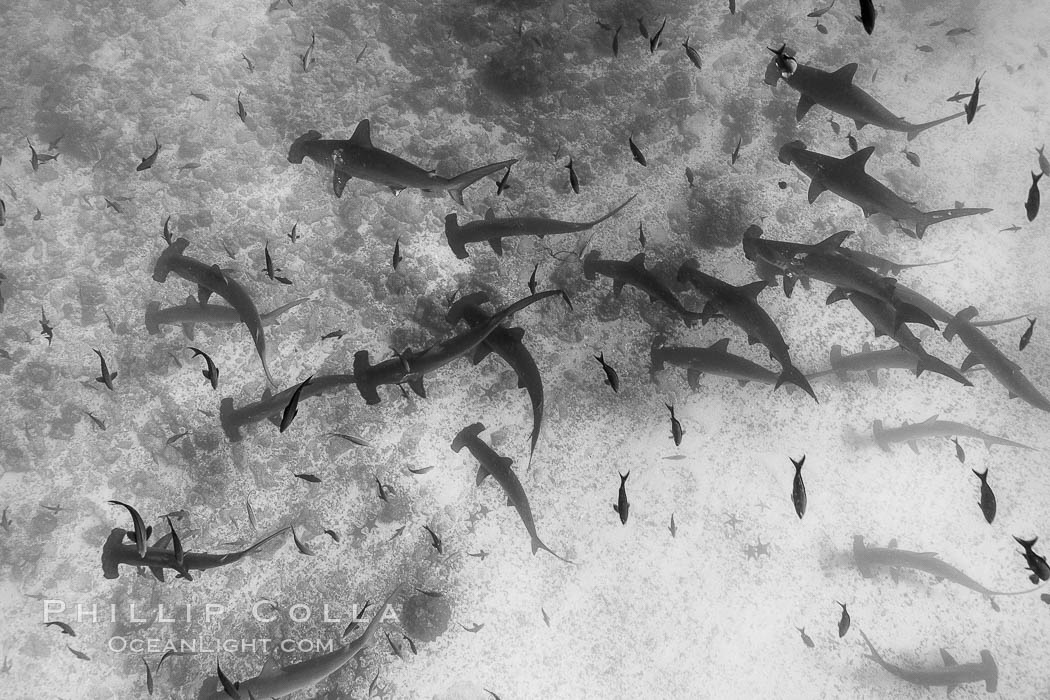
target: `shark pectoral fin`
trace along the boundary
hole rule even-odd
[[[1008,394],[1008,398],[1011,399],[1018,398],[1018,395],[1011,391],[1009,391]]]
[[[889,572],[892,580],[896,583],[898,583],[900,577],[898,568],[890,568]]]
[[[877,370],[872,369],[867,371],[867,376],[872,385],[878,386],[878,374]]]
[[[499,237],[488,239],[489,245],[498,256],[502,256],[503,254],[502,240]]]
[[[262,678],[275,675],[280,671],[280,668],[272,656],[269,656],[266,660],[262,669],[259,674],[258,678]]]
[[[848,230],[843,230],[831,235],[816,244],[815,248],[821,252],[829,252],[837,249],[841,246],[845,239],[854,233],[854,231]]]
[[[915,454],[919,454],[920,453],[916,442],[914,441],[910,441],[907,443],[909,447]]]
[[[868,122],[861,120],[859,120],[855,119],[855,125],[858,131],[864,128],[868,123]]]
[[[150,567],[150,571],[155,578],[162,583],[165,582],[165,575],[162,567],[157,566],[153,567]]]
[[[851,63],[843,66],[832,73],[833,77],[842,81],[848,84],[852,84],[856,72],[858,68],[858,63]]]
[[[695,391],[699,389],[700,380],[703,373],[695,369],[687,369],[687,381],[691,389]]]
[[[817,200],[817,198],[827,189],[819,180],[813,179],[808,190],[808,200],[811,205]]]
[[[481,485],[484,481],[490,474],[485,468],[484,465],[480,465],[476,477],[476,485]]]
[[[751,345],[757,344],[761,342],[759,339],[751,335],[748,335],[747,340],[748,344]]]
[[[826,300],[826,305],[830,305],[848,298],[847,293],[842,287],[836,287],[828,296]]]
[[[958,665],[956,660],[945,649],[941,648],[940,653],[945,666],[950,667]]]
[[[965,372],[975,366],[983,363],[977,355],[971,352],[964,360],[960,368],[960,371]]]
[[[182,330],[185,337],[191,341],[195,339],[195,324],[191,322],[187,322],[182,324],[181,325]]]
[[[618,297],[621,293],[625,283],[619,280],[615,280],[613,283],[613,294]]]
[[[628,261],[628,264],[636,268],[644,269],[645,265],[645,252],[639,253]]]
[[[338,170],[334,170],[332,183],[334,195],[338,198],[340,198],[345,188],[346,184],[349,180],[350,176]]]
[[[796,283],[797,283],[799,278],[792,275],[785,274],[783,278],[783,289],[786,297],[790,298]]]
[[[486,357],[490,354],[491,350],[486,343],[480,343],[477,347],[471,359],[472,364],[477,365]]]
[[[372,147],[372,143],[370,135],[370,120],[364,119],[358,124],[349,140],[351,144],[364,147]]]
[[[279,413],[274,413],[268,416],[266,419],[267,420],[276,427],[280,427],[282,420],[282,413],[278,412]]]
[[[719,352],[728,352],[729,341],[730,342],[729,338],[725,338],[718,340],[711,344],[708,349],[713,350]]]
[[[801,95],[796,108],[796,122],[801,121],[812,107],[815,105],[815,101],[806,95]]]
[[[409,387],[421,398],[427,398],[422,376],[419,376],[412,379],[408,380]]]
[[[197,296],[197,300],[198,304],[202,306],[205,305],[212,294],[212,291],[202,286],[198,286]]]
[[[739,386],[745,386],[749,383],[749,379],[738,379],[737,381]]]
[[[764,280],[759,280],[748,284],[736,287],[737,291],[745,295],[754,299],[764,290],[769,286]]]

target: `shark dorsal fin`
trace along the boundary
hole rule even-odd
[[[635,268],[644,269],[645,259],[645,252],[640,252],[629,260],[628,263]]]
[[[851,167],[855,167],[863,172],[867,162],[876,149],[872,146],[868,146],[847,157],[842,160],[842,163]]]
[[[840,79],[848,84],[852,84],[858,65],[857,63],[851,63],[843,66],[837,70],[832,74],[836,79]]]
[[[489,221],[493,220],[496,218],[494,210],[491,207],[486,210],[484,217],[484,220]]]
[[[372,143],[370,133],[370,122],[367,118],[360,122],[349,140],[352,145],[367,147],[372,147]]]
[[[720,352],[728,352],[729,341],[730,342],[729,338],[724,338],[719,340],[718,340],[711,344],[708,349]]]
[[[768,283],[763,280],[760,280],[737,287],[737,290],[748,297],[755,298],[768,286]]]
[[[198,300],[191,295],[186,296],[185,304],[188,306],[198,306]]]
[[[922,422],[925,424],[926,423],[930,423],[934,422],[938,419],[939,415],[940,414],[934,414]]]
[[[815,245],[814,248],[822,252],[833,251],[839,248],[847,237],[855,233],[849,229],[832,234]]]
[[[940,653],[946,667],[958,666],[957,661],[953,658],[949,652],[942,648],[940,651]]]

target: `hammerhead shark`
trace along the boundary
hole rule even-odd
[[[460,226],[456,213],[449,213],[445,219],[445,235],[449,246],[458,259],[464,259],[469,257],[465,247],[468,243],[488,242],[496,254],[501,256],[503,252],[502,241],[503,237],[516,237],[534,235],[542,238],[546,236],[586,231],[616,215],[637,196],[633,195],[624,202],[598,219],[588,222],[572,222],[533,216],[498,218],[490,207],[487,211],[484,219],[467,222]]]
[[[1045,411],[1050,411],[1050,400],[1043,396],[1024,374],[1019,366],[1004,355],[992,341],[971,322],[978,313],[976,307],[970,306],[956,314],[946,326],[943,332],[944,337],[949,341],[957,335],[971,352],[962,363],[963,371],[976,365],[982,365],[1008,390],[1010,398],[1019,397],[1031,405]]]
[[[241,320],[237,310],[229,306],[212,304],[199,304],[195,298],[190,295],[183,305],[164,308],[162,310],[158,301],[151,301],[147,306],[145,314],[145,326],[150,335],[160,334],[160,325],[181,325],[184,335],[192,341],[195,335],[194,325],[200,323],[219,326],[234,325]],[[303,303],[310,301],[310,297],[304,297],[292,301],[269,312],[259,314],[261,321],[264,326],[274,323],[280,315]]]
[[[874,270],[881,275],[899,275],[903,270],[920,267],[942,265],[953,261],[955,259],[941,260],[923,263],[902,263],[867,252],[843,247],[839,247],[838,253],[852,261]]]
[[[782,371],[774,385],[774,390],[786,382],[800,387],[816,401],[816,396],[806,377],[791,361],[788,346],[776,324],[757,301],[758,294],[768,286],[765,281],[759,281],[738,287],[699,271],[694,260],[687,260],[681,265],[677,277],[680,282],[688,281],[708,300],[702,312],[707,319],[714,313],[719,313],[744,330],[751,344],[759,342],[765,345],[771,357],[781,364]]]
[[[464,428],[456,435],[451,444],[451,448],[458,453],[465,446],[480,464],[476,480],[476,485],[481,485],[486,477],[492,476],[507,495],[507,504],[515,507],[531,539],[531,546],[534,555],[540,548],[567,563],[574,563],[557,554],[543,543],[537,533],[531,509],[523,487],[511,467],[513,460],[499,455],[486,443],[478,435],[486,429],[482,423],[478,422]]]
[[[568,296],[562,290],[547,290],[524,298],[496,312],[485,323],[471,328],[460,334],[439,342],[419,352],[413,352],[408,348],[393,358],[371,365],[368,350],[359,351],[354,355],[353,370],[358,390],[368,405],[378,404],[380,399],[376,389],[378,385],[407,383],[418,396],[426,398],[423,378],[425,374],[432,372],[473,351],[504,322],[516,313],[539,301],[554,296],[560,296],[568,303]]]
[[[265,389],[260,400],[239,408],[234,407],[233,399],[228,397],[223,399],[220,404],[220,421],[227,438],[232,442],[238,442],[243,438],[240,428],[267,418],[276,425],[280,424],[282,411],[288,404],[296,390],[302,387],[299,399],[301,401],[309,397],[321,395],[357,383],[353,374],[336,374],[315,376],[304,386],[297,384],[276,394],[272,394],[269,388]]]
[[[894,221],[914,224],[914,237],[921,239],[929,226],[951,219],[987,213],[993,210],[985,208],[961,208],[923,212],[865,172],[865,165],[874,151],[874,147],[867,147],[841,159],[808,150],[802,141],[797,140],[786,144],[780,149],[779,160],[785,164],[792,164],[812,179],[807,196],[811,205],[825,191],[830,191],[862,208],[865,218],[877,213],[884,214]]]
[[[995,606],[994,597],[1022,595],[1038,591],[1039,587],[1023,591],[1002,592],[990,590],[951,565],[939,559],[937,554],[932,552],[919,552],[898,549],[894,539],[887,548],[866,546],[863,536],[855,535],[853,539],[853,551],[855,563],[862,576],[868,579],[874,575],[873,568],[878,566],[890,568],[894,581],[897,577],[895,570],[905,568],[921,571],[940,579],[947,580],[979,593],[989,599]]]
[[[108,579],[116,579],[119,575],[119,565],[140,566],[147,567],[156,579],[163,582],[165,578],[164,569],[172,569],[179,573],[180,577],[192,580],[191,571],[202,571],[232,564],[251,554],[272,540],[290,530],[290,527],[285,527],[267,536],[243,550],[222,554],[186,551],[178,553],[167,546],[171,540],[171,534],[164,536],[146,550],[145,556],[140,556],[136,545],[125,544],[124,539],[128,532],[119,528],[114,528],[104,544],[102,554],[102,562],[104,577]],[[182,554],[181,564],[178,554]]]
[[[387,597],[363,632],[361,636],[331,652],[279,668],[271,657],[266,663],[258,676],[235,684],[235,688],[243,699],[253,697],[259,700],[282,697],[313,686],[342,668],[364,649],[373,643],[386,610],[402,587],[398,585]],[[196,700],[226,700],[230,697],[222,687],[217,688],[218,676],[209,676],[202,685]]]
[[[542,423],[544,404],[544,391],[541,375],[533,357],[522,341],[525,331],[521,328],[508,328],[501,326],[495,329],[474,351],[472,362],[476,365],[492,352],[500,356],[515,372],[518,378],[518,388],[525,388],[531,401],[533,416],[533,425],[530,441],[530,464],[537,443]],[[484,326],[489,320],[491,316],[479,306],[490,298],[483,292],[475,292],[459,299],[451,306],[446,316],[446,321],[454,325],[462,319],[472,327]]]
[[[921,422],[912,424],[905,423],[895,428],[884,428],[882,421],[877,419],[873,421],[872,427],[873,435],[877,445],[884,451],[889,451],[892,443],[906,443],[918,455],[917,440],[938,437],[970,437],[982,440],[989,449],[995,445],[999,445],[1027,450],[1036,449],[1027,445],[989,434],[976,428],[955,421],[939,420],[937,414]]]
[[[629,261],[609,260],[601,259],[601,251],[592,249],[583,259],[583,269],[586,280],[594,280],[599,273],[613,280],[613,294],[618,297],[626,284],[637,288],[648,295],[651,301],[661,301],[670,308],[681,315],[689,326],[705,316],[699,312],[691,311],[685,307],[666,282],[652,271],[645,268],[645,253],[639,253]]]
[[[841,115],[854,120],[858,130],[869,124],[891,131],[905,132],[909,141],[927,129],[964,116],[965,111],[925,123],[913,124],[895,115],[853,82],[858,65],[852,62],[832,72],[801,64],[787,53],[783,45],[779,50],[771,50],[775,55],[768,66],[765,78],[765,83],[774,87],[780,79],[801,94],[796,109],[796,121],[800,121],[814,105],[819,105]]]
[[[459,205],[464,206],[463,190],[488,175],[512,166],[518,159],[512,159],[486,165],[449,178],[437,175],[373,145],[370,133],[370,121],[366,119],[360,122],[349,140],[323,139],[320,132],[312,129],[294,140],[289,150],[288,159],[289,163],[300,164],[306,156],[319,164],[333,169],[333,193],[340,198],[350,177],[355,177],[389,187],[396,194],[407,187],[427,191],[446,191]]]
[[[809,380],[833,374],[844,382],[850,372],[865,372],[872,385],[878,385],[878,369],[905,369],[915,372],[918,368],[918,360],[916,356],[899,346],[890,349],[872,350],[870,343],[864,342],[861,352],[849,355],[843,355],[841,345],[834,344],[830,351],[830,369],[808,375]]]
[[[941,668],[904,668],[886,661],[877,651],[863,631],[858,630],[871,653],[868,657],[876,662],[890,673],[910,683],[923,686],[947,686],[949,692],[957,686],[965,683],[984,682],[988,693],[997,691],[998,669],[990,650],[985,649],[981,651],[981,662],[975,663],[958,664],[946,650],[941,649],[941,655],[945,665]]]
[[[182,254],[190,243],[186,238],[179,238],[171,243],[160,255],[155,265],[153,279],[158,282],[165,282],[169,274],[173,273],[198,286],[198,302],[203,306],[212,294],[222,297],[236,312],[241,322],[245,324],[253,340],[262,364],[265,375],[271,385],[276,386],[268,366],[263,322],[254,302],[246,290],[238,283],[232,279],[216,265],[210,265]]]
[[[652,341],[650,353],[651,361],[650,375],[663,370],[666,363],[686,369],[688,385],[694,390],[698,390],[700,377],[704,374],[710,374],[732,378],[743,384],[754,381],[775,386],[778,378],[776,373],[743,357],[728,352],[729,338],[723,338],[706,347],[665,346],[666,337],[658,334]]]

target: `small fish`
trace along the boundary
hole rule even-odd
[[[543,619],[545,623],[548,628],[550,627],[550,619],[544,608],[541,607],[541,611]]]
[[[378,491],[378,496],[383,502],[388,502],[388,499],[384,485],[376,475],[374,478],[377,485]]]
[[[6,205],[4,201],[0,198],[0,228],[6,224]]]
[[[940,19],[942,20],[937,20],[929,22],[926,26],[929,27],[936,27],[941,25],[945,23],[947,19]]]
[[[946,36],[952,37],[964,34],[973,34],[973,28],[954,28],[946,31]]]
[[[37,221],[42,220],[43,216],[42,213],[38,207],[32,220]]]
[[[37,172],[39,167],[40,161],[39,157],[35,149],[27,136],[26,140],[31,150],[31,165],[34,172]]]
[[[484,626],[483,622],[482,624],[474,623],[471,627],[467,627],[459,623],[464,630],[473,633],[478,633]]]
[[[536,263],[533,270],[527,285],[530,291],[530,294],[536,294],[537,283],[536,276],[538,269],[538,263]]]
[[[855,16],[857,20],[861,22],[867,34],[871,35],[874,29],[877,13],[875,9],[873,0],[860,0],[860,15]]]
[[[792,492],[792,499],[797,515],[801,520],[806,511],[807,503],[807,495],[803,479],[801,474],[801,470],[807,456],[803,455],[801,459],[796,461],[794,458],[789,458],[794,466],[795,470]]]
[[[7,508],[5,508],[0,516],[0,525],[5,531],[9,533],[12,522],[7,516]]]
[[[1012,226],[1002,229],[1001,228],[999,232],[1015,232],[1021,230],[1021,227],[1017,225],[1012,225]]]
[[[396,239],[392,260],[392,266],[395,271],[398,266],[405,258],[401,255],[400,246],[400,238]]]
[[[50,621],[52,622],[43,623],[45,627],[50,626],[56,626],[60,629],[62,633],[69,636],[75,637],[77,636],[75,632],[71,626],[64,622],[58,621]]]
[[[429,467],[417,468],[408,468],[409,472],[416,475],[420,475],[425,474],[434,469],[434,466],[427,466]]]
[[[838,633],[840,638],[844,637],[850,628],[851,620],[850,616],[847,611],[846,604],[840,603],[836,601],[836,603],[842,607],[842,613],[838,625]]]
[[[507,182],[510,172],[510,168],[509,166],[501,179],[497,181],[497,196],[500,196],[504,190],[508,189],[510,186]]]
[[[640,245],[644,248],[646,244],[646,238],[644,232],[643,226],[641,220],[639,223],[639,241]]]
[[[313,32],[311,35],[311,42],[305,53],[300,56],[304,72],[307,72],[314,62],[315,60],[314,56],[313,56],[315,48],[316,37]]]
[[[86,654],[80,651],[74,649],[67,644],[67,649],[77,658],[81,660],[90,661],[90,657]]]
[[[976,77],[974,88],[970,96],[969,100],[965,106],[966,122],[967,124],[971,124],[979,107],[978,106],[981,77]]]
[[[329,535],[332,540],[337,543],[341,543],[341,538],[338,533],[331,529],[324,530],[324,534]]]
[[[617,27],[614,33],[612,41],[612,49],[614,56],[618,56],[619,45],[618,40],[619,35],[624,26],[621,25]]]
[[[206,102],[211,100],[206,94],[195,92],[188,93],[193,97]]]
[[[1037,44],[1037,49],[1042,58],[1046,58],[1048,57],[1048,53],[1046,49],[1040,45]]]
[[[694,185],[695,177],[694,173],[688,165],[685,169],[685,173],[688,184],[691,189]]]
[[[851,133],[847,135],[847,141],[852,152],[857,153],[859,148],[858,143],[855,137]]]
[[[979,505],[986,520],[991,525],[996,515],[997,505],[995,496],[987,480],[988,471],[987,467],[984,472],[980,473],[975,470],[971,471],[980,479],[980,498]]]
[[[795,628],[800,632],[801,638],[804,644],[809,648],[813,648],[814,644],[812,640],[806,633],[804,627],[800,628]]]
[[[483,561],[487,557],[489,553],[484,550],[480,550],[479,552],[475,553],[467,552],[468,556],[469,556],[481,559]]]
[[[638,21],[638,26],[640,33],[642,37],[648,40],[650,37],[648,30],[644,22],[644,18],[639,16]]]
[[[1031,318],[1027,319],[1030,325],[1026,331],[1022,335],[1019,342],[1019,351],[1023,351],[1027,346],[1031,340],[1033,333],[1035,324],[1037,319]]]
[[[334,339],[339,339],[343,337],[347,332],[339,328],[339,330],[333,331],[321,336],[321,340]]]
[[[103,198],[106,203],[106,207],[111,208],[118,214],[123,214],[122,209],[116,203],[112,201],[107,198]]]
[[[108,500],[109,504],[120,506],[128,510],[132,518],[134,530],[133,535],[140,558],[144,558],[146,554],[148,545],[147,543],[151,532],[151,528],[147,528],[140,514],[131,506],[125,503],[114,500]],[[132,537],[132,532],[127,534]]]
[[[647,162],[643,153],[633,141],[633,136],[629,136],[629,146],[634,160],[644,167],[647,167]]]
[[[925,53],[930,53],[934,51],[933,47],[928,45],[918,45],[914,48],[919,51]]]
[[[366,601],[364,605],[358,613],[355,618],[345,629],[342,636],[344,637],[348,635],[359,626],[365,612],[371,604],[370,601]]]
[[[608,384],[614,392],[618,393],[619,383],[619,378],[615,369],[606,363],[603,352],[598,356],[594,356],[594,359],[600,363],[606,375],[606,379],[604,383]]]
[[[570,157],[569,163],[565,166],[569,172],[569,179],[570,185],[575,194],[579,194],[580,190],[579,181],[575,171],[572,157]]]
[[[247,70],[251,73],[254,72],[255,66],[254,62],[250,59],[242,52],[242,58],[246,63]]]
[[[193,357],[201,356],[204,360],[206,364],[206,369],[201,372],[204,377],[209,380],[214,390],[218,390],[219,370],[210,356],[202,350],[194,347],[188,347],[193,353]]]
[[[397,529],[392,537],[387,541],[392,541],[402,535],[407,526],[403,525]]]
[[[356,56],[355,59],[355,65],[360,63],[361,60],[365,54],[368,48],[366,44]]]
[[[140,164],[136,167],[136,171],[143,171],[151,168],[155,163],[161,147],[158,140],[155,137],[155,150],[149,155],[142,158]]]
[[[729,0],[728,4],[730,13],[731,15],[735,15],[736,13],[736,0]]]
[[[149,665],[146,659],[142,658],[146,671],[146,682],[148,693],[152,696],[154,689],[154,682],[151,670]]]
[[[238,688],[239,684],[235,684],[224,674],[217,660],[217,675],[225,693],[234,700],[241,700],[241,695]]]
[[[962,93],[958,90],[953,96],[949,97],[946,101],[953,102],[959,102],[967,99],[971,97],[972,93]]]
[[[403,633],[403,637],[408,644],[413,655],[417,655],[418,653],[415,645],[413,640],[409,637]]]
[[[956,457],[960,463],[965,463],[966,456],[963,448],[956,437],[951,439],[955,445],[956,449]]]
[[[286,234],[292,243],[296,243],[299,238],[297,231],[298,223],[297,221],[293,226],[290,233]]]
[[[786,181],[780,180],[777,184],[779,188],[783,190],[787,188],[788,185],[787,185]]]
[[[1050,174],[1050,162],[1044,154],[1044,145],[1036,149],[1038,156],[1038,160],[1041,171],[1045,174]]]
[[[430,534],[432,546],[437,550],[439,554],[443,554],[443,547],[441,538],[435,533],[427,526],[423,525],[422,527]]]
[[[1038,187],[1038,183],[1043,175],[1043,171],[1037,174],[1032,172],[1032,182],[1025,205],[1026,214],[1029,222],[1033,221],[1036,217],[1038,213],[1040,204],[1040,193]]]
[[[106,431],[106,423],[101,419],[95,416],[92,413],[84,411],[85,415],[87,415],[100,430]]]
[[[618,494],[618,502],[612,506],[614,510],[618,514],[622,524],[625,525],[628,519],[630,505],[627,498],[626,488],[625,484],[630,472],[629,470],[626,475],[619,474],[621,481]]]
[[[684,431],[679,421],[675,416],[674,406],[665,403],[666,408],[670,411],[671,431],[671,435],[676,446],[680,446],[684,433]]]
[[[684,48],[689,59],[698,70],[702,70],[702,62],[701,57],[697,50],[689,45],[689,40],[687,37],[685,41],[682,45]]]
[[[268,241],[264,247],[264,259],[265,267],[262,271],[266,273],[267,276],[270,280],[277,281],[283,284],[290,285],[292,284],[290,279],[275,275],[282,269],[275,267],[271,255],[268,249]]]
[[[279,432],[283,433],[290,425],[296,416],[301,393],[306,386],[310,384],[313,374],[296,388],[284,410],[279,428]]]
[[[56,150],[66,134],[62,134],[56,139],[48,143],[48,150],[51,151]]]
[[[65,509],[61,505],[53,506],[42,504],[41,503],[41,507],[57,515],[59,513]]]
[[[913,166],[917,167],[921,167],[921,161],[919,155],[907,149],[905,149],[904,153],[907,159]]]
[[[170,437],[166,441],[166,445],[171,445],[183,438],[191,434],[191,431],[184,431],[184,432],[176,434]]]
[[[257,522],[254,510],[250,501],[250,493],[246,498],[245,504],[249,523],[252,529],[255,530],[257,529]]]
[[[315,554],[310,547],[309,547],[299,539],[294,526],[291,528],[293,536],[293,541],[297,549],[303,554],[307,556],[314,556]]]
[[[347,434],[339,433],[328,433],[327,436],[332,437],[337,437],[359,446],[367,447],[371,447],[371,444],[359,437]]]
[[[293,476],[309,483],[321,483],[322,479],[313,474],[307,473],[293,473]]]
[[[595,23],[602,29],[608,31],[612,31],[612,26],[598,18]]]
[[[1038,540],[1038,536],[1029,540],[1023,540],[1014,536],[1015,541],[1024,548],[1023,554],[1031,574],[1028,579],[1034,584],[1041,580],[1045,581],[1050,579],[1050,568],[1045,557],[1034,552],[1033,548]]]
[[[818,31],[820,33],[825,35],[829,33],[827,27],[818,21],[815,25],[815,27]]]
[[[674,514],[672,512],[670,519],[670,524],[668,528],[673,538],[677,537],[676,536],[677,528],[675,523]]]
[[[110,373],[108,366],[101,352],[97,349],[93,349],[100,359],[101,371],[101,376],[96,378],[95,381],[104,384],[110,391],[114,391],[113,380],[120,374],[117,372]]]
[[[731,164],[735,164],[738,159],[739,155],[740,148],[742,143],[742,137],[739,137],[736,145],[731,155]]]
[[[239,92],[236,100],[237,104],[237,115],[243,123],[247,123],[245,121],[247,114],[240,98],[241,94]]]
[[[812,18],[817,18],[822,16],[832,9],[835,3],[834,0],[831,4],[826,7],[814,10],[807,15],[807,17]]]
[[[659,48],[660,38],[665,27],[667,19],[666,20],[666,16],[659,29],[649,40],[650,44],[650,53],[654,54],[656,49]]]
[[[41,318],[40,323],[42,328],[41,335],[47,338],[49,347],[51,346],[53,338],[53,333],[54,329],[50,324],[49,320],[46,317],[43,307],[41,307]]]

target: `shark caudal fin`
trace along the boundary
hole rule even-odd
[[[542,549],[561,561],[570,564],[574,564],[574,562],[557,554],[543,543],[538,537],[533,537],[531,542],[532,552],[535,555],[538,550]]]
[[[254,552],[279,536],[291,530],[291,526],[286,526],[261,539],[243,550],[227,555],[229,561],[234,561],[242,558]]]
[[[315,130],[310,130],[299,137],[291,144],[288,155],[288,162],[295,164],[301,164],[307,154],[307,149],[306,145],[310,142],[320,140],[322,137],[321,133]]]
[[[591,222],[589,222],[583,225],[584,229],[582,230],[593,227],[611,218],[617,214],[636,198],[636,194],[630,197],[621,204],[603,216]]]
[[[793,384],[802,389],[815,400],[819,402],[807,378],[798,368],[791,365],[784,368],[778,377],[773,390],[775,390],[785,383]]]
[[[927,370],[936,373],[954,380],[968,387],[973,387],[972,383],[957,369],[951,365],[928,353],[917,358],[916,376],[920,375],[922,371]]]
[[[445,218],[445,234],[446,240],[450,248],[458,259],[465,259],[469,255],[466,250],[464,241],[459,239],[460,231],[460,227],[458,224],[458,217],[456,213],[450,213]]]
[[[911,126],[907,131],[907,140],[910,141],[924,131],[928,129],[964,116],[967,114],[963,111],[943,118],[920,124]]]
[[[919,220],[915,222],[915,237],[921,239],[925,233],[927,227],[945,221],[958,218],[988,213],[994,210],[987,208],[958,208],[956,209],[939,210],[927,212],[923,212]]]
[[[167,246],[158,258],[153,273],[153,279],[158,282],[164,283],[171,270],[171,264],[174,258],[180,257],[189,245],[189,240],[180,237]]]
[[[150,335],[155,335],[160,333],[159,322],[158,324],[157,315],[160,309],[160,303],[156,301],[151,301],[147,306],[145,314],[145,325],[147,330]]]
[[[463,190],[487,175],[494,173],[507,168],[518,162],[518,159],[512,159],[483,166],[463,173],[452,178],[448,182],[446,189],[454,201],[461,206],[465,206],[463,198]]]
[[[286,312],[299,305],[312,301],[312,297],[302,297],[276,308],[269,312],[259,315],[264,325],[268,325],[275,322],[277,318]]]
[[[114,527],[103,546],[101,562],[105,579],[116,579],[119,575],[119,562],[117,556],[117,551],[122,545],[126,532],[122,529]]]
[[[479,434],[487,428],[480,422],[476,422],[461,429],[454,438],[451,444],[452,450],[458,453],[466,444],[469,439],[477,439]]]
[[[370,357],[368,350],[362,350],[355,353],[353,363],[353,373],[356,379],[356,385],[362,397],[368,405],[375,405],[381,402],[376,389],[376,385],[371,381],[367,379],[368,372],[371,368]]]

